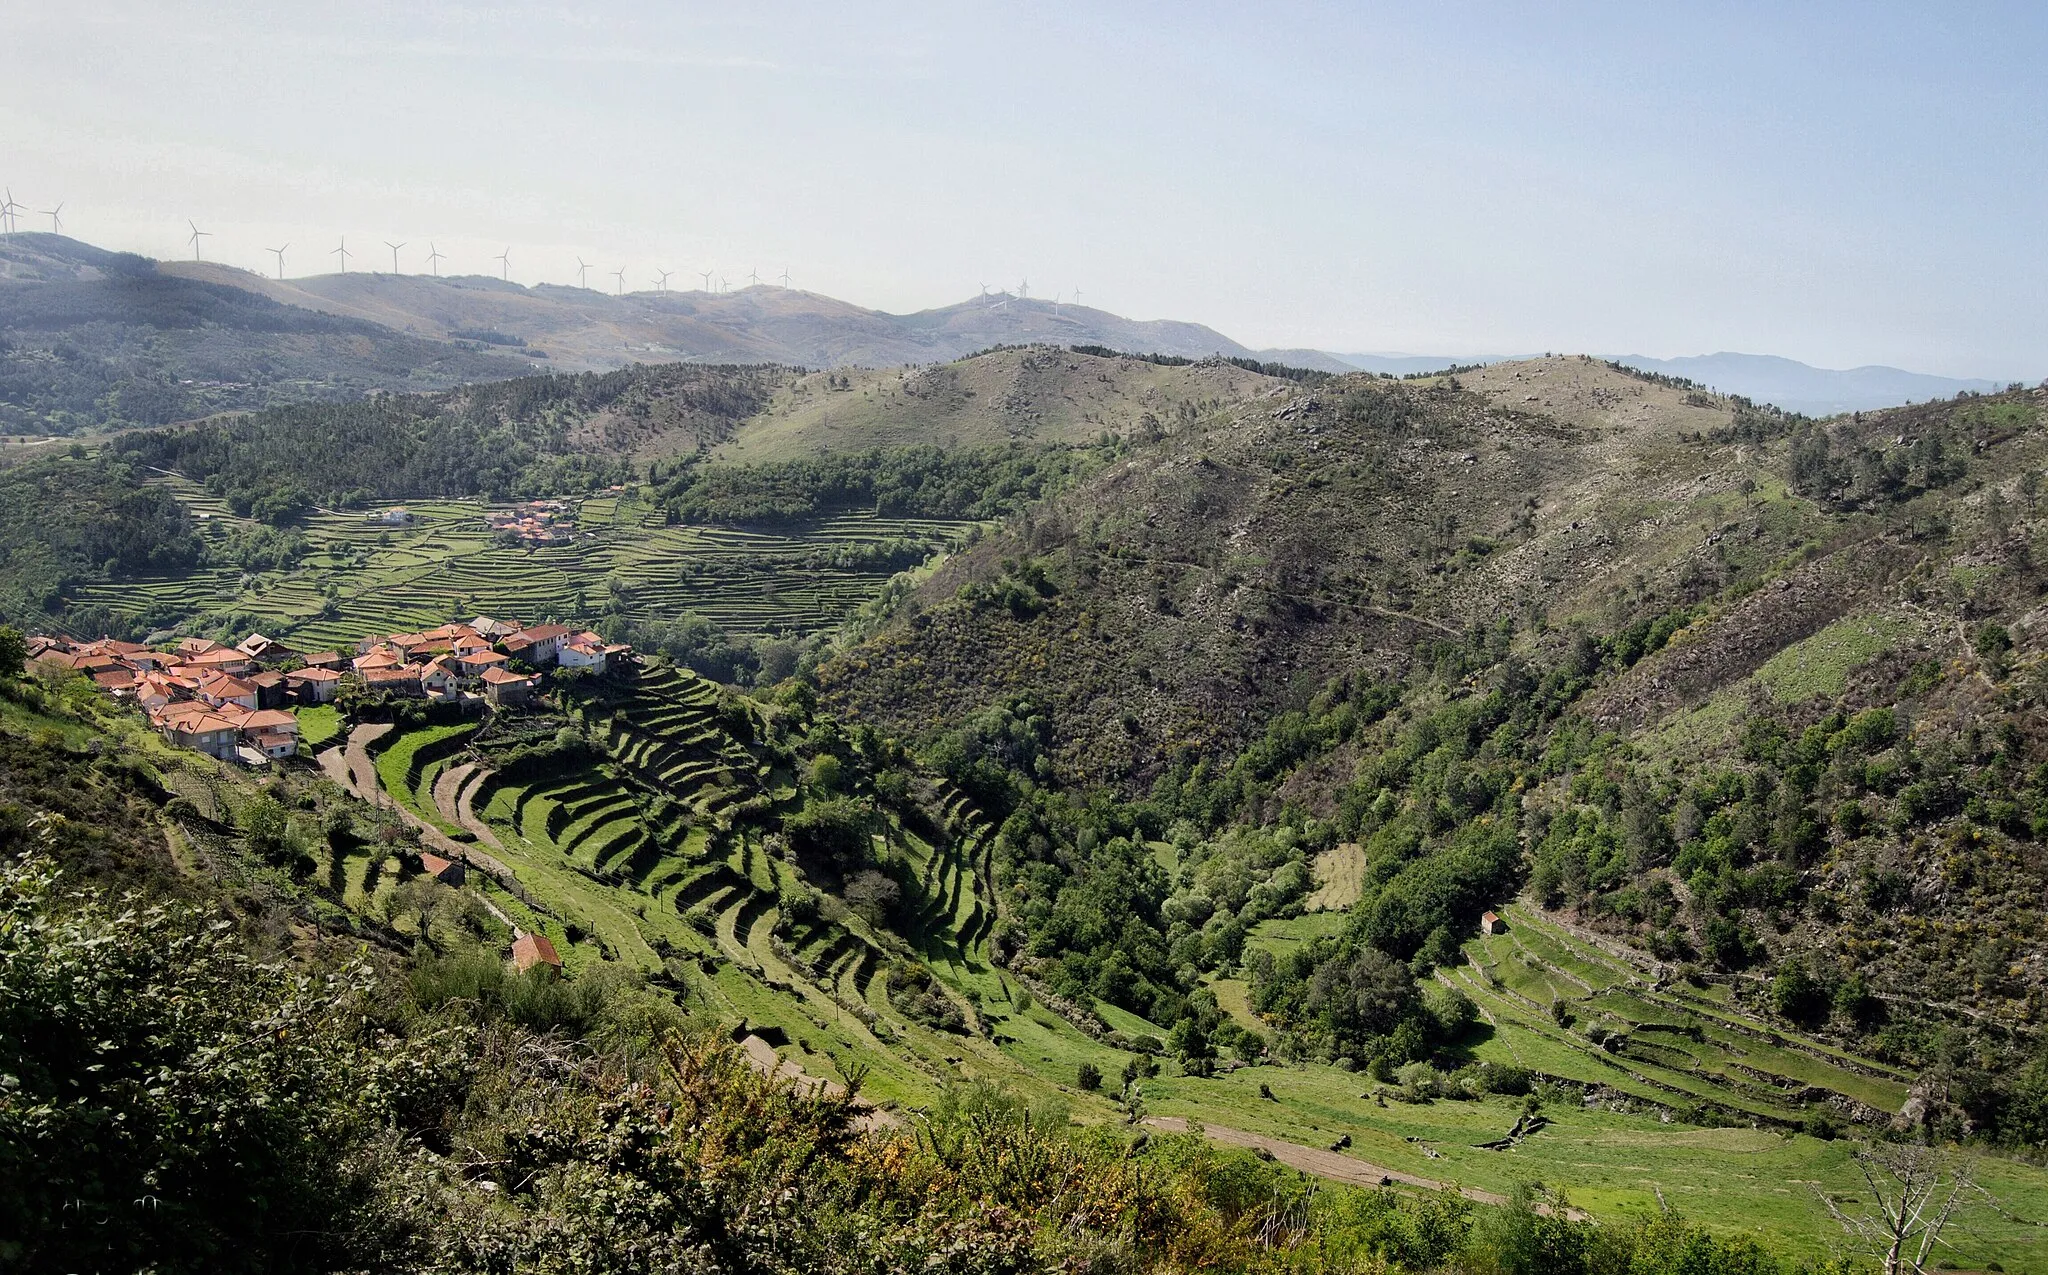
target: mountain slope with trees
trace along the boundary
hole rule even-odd
[[[2027,1142],[2038,1136],[2029,1067],[2048,988],[2036,926],[2048,882],[2047,727],[2037,708],[2039,477],[2048,457],[2041,391],[1970,397],[1821,425],[1590,360],[1552,358],[1418,384],[1347,380],[1195,421],[1007,526],[909,595],[880,633],[819,667],[822,701],[849,718],[927,741],[937,763],[1003,818],[1018,942],[1058,980],[1075,974],[1056,921],[1029,903],[1075,872],[1110,873],[1099,848],[1118,837],[1212,839],[1244,825],[1285,827],[1312,849],[1362,845],[1365,886],[1339,935],[1251,973],[1253,1005],[1329,1050],[1391,1049],[1399,1011],[1359,1031],[1315,1008],[1330,980],[1365,979],[1387,958],[1421,971],[1451,959],[1487,903],[1523,890],[1573,924],[1634,946],[1680,977],[1715,980],[1785,1021],[1833,1031],[1923,1075],[1912,1118]],[[1175,919],[1181,890],[1197,923],[1213,907],[1213,890],[1145,875],[1137,852],[1135,914],[1153,918],[1158,947],[1119,941],[1141,984],[1182,988],[1225,936]],[[1078,972],[1100,988],[1106,947]]]

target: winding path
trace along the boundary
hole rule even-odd
[[[1264,1135],[1204,1122],[1200,1129],[1203,1135],[1217,1143],[1266,1151],[1277,1161],[1304,1172],[1353,1185],[1374,1186],[1397,1182],[1431,1191],[1445,1189],[1453,1184],[1385,1168],[1336,1151],[1309,1147]],[[1149,1117],[1146,1126],[1173,1133],[1190,1133],[1189,1122],[1181,1117]],[[1459,1194],[1477,1202],[1494,1205],[1507,1204],[1507,1196],[1471,1187],[1458,1187]]]
[[[447,858],[455,859],[494,876],[510,888],[516,886],[517,877],[506,864],[475,847],[456,842],[398,802],[383,790],[367,746],[391,731],[390,723],[367,723],[356,726],[349,734],[346,746],[331,747],[317,756],[323,771],[361,799],[393,811],[420,834],[422,844]],[[489,839],[493,848],[503,849],[493,838]]]
[[[476,783],[467,782],[467,778],[457,786],[455,797],[454,821],[462,828],[495,851],[502,853],[504,848],[494,831],[475,811],[474,805],[477,789],[482,785],[483,777],[479,776]],[[468,763],[460,770],[475,771],[477,763]]]

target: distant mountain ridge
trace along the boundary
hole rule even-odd
[[[1735,394],[1812,416],[1825,416],[1952,397],[1959,392],[1993,393],[2006,387],[1991,380],[1950,378],[1875,365],[1839,370],[1819,368],[1778,356],[1723,352],[1710,355],[1660,359],[1636,355],[1621,356],[1617,361],[1634,368],[1689,379],[1718,391]]]
[[[477,342],[406,332],[352,315],[294,305],[254,290],[181,275],[141,256],[108,252],[55,234],[19,233],[0,237],[0,434],[71,434],[117,426],[164,424],[219,412],[312,401],[347,401],[381,390],[431,390],[531,373],[532,363]]]
[[[476,275],[449,277],[353,272],[281,280],[211,261],[156,262],[49,233],[0,235],[0,328],[17,346],[0,375],[0,418],[10,430],[67,432],[122,423],[152,423],[277,401],[347,397],[380,389],[432,389],[467,380],[498,380],[540,369],[608,370],[636,363],[771,363],[819,369],[944,363],[998,345],[1100,346],[1132,353],[1249,358],[1336,373],[1422,374],[1515,356],[1336,353],[1308,348],[1252,349],[1199,322],[1129,319],[1091,307],[999,293],[901,316],[792,288],[756,285],[733,292],[607,292],[558,284],[523,285]],[[1875,366],[1834,372],[1771,356],[1722,353],[1674,360],[1625,355],[1620,362],[1807,414],[1827,415],[2002,388],[1996,382],[1940,377]],[[96,370],[58,356],[58,346],[98,357]],[[129,333],[109,345],[113,327]]]
[[[1213,356],[1252,357],[1255,352],[1205,325],[1168,320],[1134,321],[1098,309],[1003,293],[900,316],[796,289],[757,284],[734,292],[637,292],[618,295],[558,284],[521,285],[479,276],[450,277],[348,273],[278,281],[214,263],[176,262],[163,265],[165,272],[254,290],[285,304],[376,322],[423,337],[483,329],[520,338],[564,370],[597,370],[650,361],[769,362],[806,367],[883,366],[945,362],[991,346],[1020,344],[1089,345],[1194,358]]]

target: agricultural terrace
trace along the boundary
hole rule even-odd
[[[686,671],[655,665],[561,690],[562,706],[591,743],[587,753],[496,765],[533,740],[520,735],[519,720],[402,727],[374,741],[375,772],[384,791],[439,836],[509,870],[509,880],[478,871],[470,881],[509,923],[549,936],[572,973],[602,959],[622,960],[683,985],[732,1027],[744,1023],[809,1075],[837,1083],[858,1067],[878,1101],[927,1101],[960,1067],[1011,1074],[1045,1097],[1056,1086],[1021,1072],[976,1028],[986,1006],[1001,1014],[1023,993],[989,961],[987,941],[995,920],[988,879],[991,830],[958,794],[937,794],[915,819],[883,806],[874,831],[874,858],[910,885],[899,925],[886,929],[810,890],[782,846],[782,818],[804,802],[793,777],[763,756],[747,702]],[[934,980],[908,990],[901,980],[905,970],[929,971]],[[1031,1034],[1079,1036],[1054,1019]]]
[[[476,872],[470,882],[508,923],[549,935],[573,973],[605,958],[628,961],[685,990],[685,1004],[774,1051],[782,1065],[832,1083],[862,1071],[866,1092],[885,1105],[922,1106],[952,1079],[992,1078],[1037,1101],[1063,1101],[1082,1120],[1117,1120],[1119,1078],[1135,1067],[1142,1117],[1176,1127],[1183,1120],[1322,1173],[1503,1195],[1536,1178],[1568,1189],[1574,1205],[1613,1220],[1668,1206],[1730,1231],[1763,1226],[1822,1257],[1834,1231],[1816,1191],[1848,1197],[1857,1187],[1845,1132],[1868,1128],[1904,1103],[1910,1079],[1895,1069],[1752,1017],[1730,983],[1682,984],[1528,906],[1502,906],[1503,926],[1466,944],[1464,965],[1440,972],[1479,1006],[1467,1061],[1525,1073],[1529,1092],[1484,1092],[1427,1066],[1386,1083],[1325,1063],[1226,1064],[1213,1077],[1152,1073],[1132,1045],[1165,1029],[1109,1004],[1051,1007],[990,960],[992,830],[964,797],[932,784],[915,814],[880,802],[875,857],[910,885],[897,926],[882,929],[834,898],[815,896],[786,846],[782,821],[810,798],[755,740],[759,709],[693,674],[657,665],[574,687],[564,706],[594,747],[574,761],[493,768],[507,741],[467,724],[403,729],[379,741],[376,770],[385,788],[426,823],[509,868],[511,882]],[[1325,864],[1328,909],[1260,923],[1248,945],[1277,951],[1343,927],[1348,859]],[[2009,1161],[1985,1161],[1979,1174],[2020,1217],[2048,1213],[2048,1176]],[[2024,1271],[2035,1233],[1993,1218],[1975,1221],[1984,1254]],[[1240,978],[1210,981],[1224,1011],[1258,1029]],[[1533,1097],[1544,1122],[1520,1139],[1506,1139]],[[1106,1079],[1096,1092],[1077,1084],[1084,1063]]]
[[[65,598],[67,605],[97,604],[128,617],[179,615],[184,626],[206,628],[209,617],[257,617],[264,632],[304,649],[335,646],[366,632],[415,631],[476,613],[526,618],[611,613],[645,621],[699,614],[731,632],[806,634],[836,626],[896,572],[952,544],[971,524],[959,521],[887,518],[855,512],[772,529],[665,525],[661,512],[635,488],[579,501],[570,543],[533,548],[492,533],[488,519],[508,508],[468,500],[418,501],[366,511],[313,512],[300,525],[309,547],[288,569],[250,572],[218,567],[81,585]],[[176,491],[213,536],[224,536],[239,523],[225,505],[194,483],[167,476],[156,480]],[[402,507],[406,521],[385,522],[384,515]]]

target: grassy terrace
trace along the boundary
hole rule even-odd
[[[246,575],[226,568],[83,585],[66,602],[98,604],[131,616],[160,606],[200,617],[236,612],[258,617],[265,631],[307,649],[352,642],[364,633],[413,630],[481,612],[520,618],[593,614],[612,605],[635,619],[663,619],[696,612],[735,632],[812,632],[838,624],[893,573],[887,567],[841,568],[820,565],[822,555],[908,538],[936,547],[948,543],[969,525],[961,522],[883,518],[857,512],[774,530],[665,525],[648,502],[631,494],[583,500],[574,544],[539,548],[505,547],[492,542],[486,520],[493,507],[473,500],[408,501],[404,526],[383,524],[384,509],[309,514],[302,525],[311,549],[292,570]],[[196,484],[168,477],[160,480],[222,532],[236,520]]]
[[[988,827],[964,801],[947,802],[944,835],[923,838],[891,823],[879,835],[916,881],[907,939],[830,909],[809,925],[784,924],[780,894],[794,874],[766,842],[796,793],[762,772],[752,752],[718,728],[716,689],[684,673],[655,673],[636,686],[584,703],[578,713],[605,755],[585,765],[516,777],[477,772],[470,793],[521,883],[524,899],[481,885],[506,917],[553,937],[573,972],[607,956],[682,977],[692,1013],[782,1034],[781,1056],[814,1076],[839,1081],[860,1068],[876,1101],[920,1107],[950,1078],[992,1077],[1032,1100],[1060,1099],[1083,1121],[1117,1118],[1106,1097],[1077,1089],[1081,1063],[1113,1079],[1133,1056],[1100,1042],[1044,1007],[989,961]],[[1521,1099],[1407,1101],[1398,1088],[1323,1063],[1262,1064],[1203,1078],[1168,1073],[1140,1083],[1147,1110],[1320,1148],[1349,1135],[1348,1155],[1367,1165],[1502,1193],[1531,1178],[1565,1188],[1573,1203],[1611,1221],[1657,1208],[1659,1196],[1691,1217],[1736,1231],[1764,1225],[1810,1257],[1825,1255],[1835,1234],[1814,1190],[1849,1196],[1858,1190],[1846,1140],[1825,1141],[1798,1131],[1812,1112],[1896,1111],[1909,1081],[1883,1065],[1750,1017],[1725,985],[1669,985],[1526,908],[1508,906],[1504,931],[1469,941],[1463,966],[1438,972],[1478,1003],[1483,1021],[1465,1046],[1468,1059],[1509,1061],[1569,1087],[1544,1090],[1548,1127],[1507,1151],[1481,1149],[1515,1123]],[[380,778],[430,809],[434,773],[455,760],[461,731],[438,728],[396,735],[377,758]],[[921,962],[987,1032],[941,1032],[911,1019],[886,989],[892,966]],[[1969,1257],[2046,1274],[2032,1229],[1978,1218]],[[2048,1174],[2009,1161],[1986,1161],[1979,1173],[2020,1216],[2048,1211]],[[331,866],[351,898],[371,906],[394,896],[397,862],[360,857]],[[1261,923],[1248,942],[1274,951],[1341,928],[1346,914],[1333,910]],[[1211,983],[1226,1011],[1257,1027],[1243,980],[1223,977]],[[1097,1012],[1124,1035],[1163,1034],[1156,1025],[1107,1004]]]

